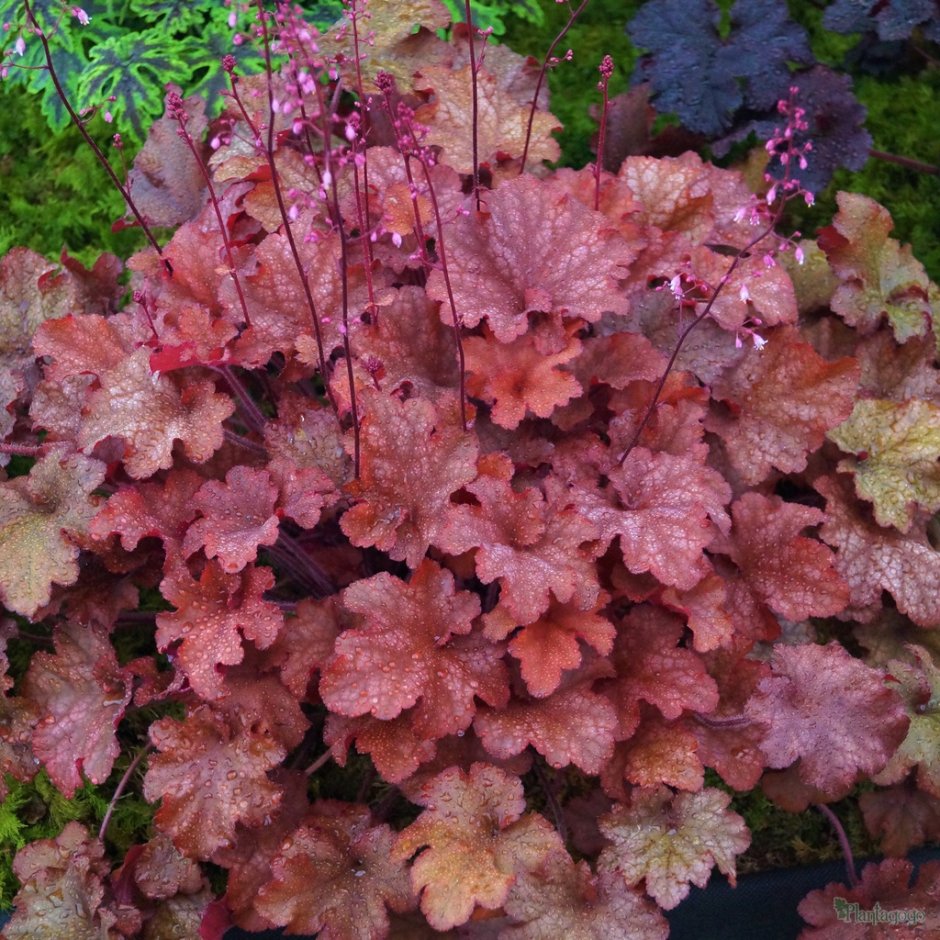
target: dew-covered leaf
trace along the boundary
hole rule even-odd
[[[429,126],[425,142],[442,148],[442,161],[461,173],[473,173],[473,152],[470,140],[477,139],[478,164],[494,166],[499,162],[521,157],[528,139],[527,161],[533,162],[558,160],[561,149],[551,133],[561,128],[559,122],[545,110],[536,110],[530,133],[528,127],[530,107],[520,103],[499,84],[496,78],[485,67],[478,70],[476,83],[477,124],[473,127],[473,86],[469,64],[460,70],[435,66],[422,67],[415,85],[419,91],[433,91],[433,100],[417,109],[414,119]]]
[[[704,888],[715,865],[727,877],[732,886],[736,885],[736,857],[747,849],[750,843],[750,835],[742,817],[728,809],[731,796],[711,787],[696,793],[673,794],[667,787],[660,787],[636,790],[629,806],[618,805],[600,820],[601,831],[611,845],[603,850],[598,863],[601,870],[617,873],[632,887],[645,878],[645,890],[663,909],[672,910],[689,894],[691,884]]]
[[[940,718],[937,713],[940,708],[940,670],[927,650],[918,646],[908,646],[908,653],[913,662],[905,660],[893,660],[888,665],[891,684],[897,688],[904,700],[910,719],[907,735],[883,769],[872,778],[881,785],[893,784],[904,780],[912,769],[916,768],[916,782],[919,789],[936,798],[940,798]]]
[[[504,708],[481,710],[474,720],[474,729],[488,752],[494,757],[504,759],[520,754],[530,745],[553,767],[560,769],[572,764],[589,774],[597,774],[612,756],[617,725],[617,718],[614,708],[606,698],[586,687],[587,683],[557,690],[549,697],[530,702],[513,701]]]
[[[563,603],[572,602],[585,611],[594,606],[600,592],[594,560],[600,551],[592,544],[599,534],[597,528],[577,511],[564,505],[552,505],[533,487],[517,493],[508,485],[512,471],[506,458],[495,455],[481,460],[479,477],[465,488],[479,500],[479,506],[458,505],[451,509],[446,529],[437,544],[449,553],[458,554],[477,547],[475,563],[478,578],[488,584],[498,580],[501,587],[501,605],[521,624],[530,624],[549,609],[551,595]]]
[[[888,320],[899,343],[926,334],[934,317],[939,314],[931,300],[930,283],[922,264],[913,257],[910,246],[902,246],[888,235],[894,225],[888,210],[870,198],[856,193],[841,192],[836,195],[839,209],[831,225],[821,230],[817,239],[840,283],[831,299],[831,306],[845,321],[865,334],[875,332],[883,317]]]
[[[892,526],[904,533],[910,532],[917,506],[932,512],[940,508],[940,405],[915,399],[900,402],[865,398],[856,403],[851,416],[827,435],[844,451],[855,455],[840,462],[837,469],[854,473],[856,494],[874,504],[875,519],[883,526]]]
[[[539,344],[537,331],[531,331],[508,343],[495,342],[491,332],[484,327],[484,335],[469,337],[463,342],[467,371],[467,390],[469,394],[492,405],[492,420],[502,427],[515,430],[529,411],[541,418],[548,418],[556,408],[564,405],[583,390],[572,374],[559,368],[576,358],[581,350],[581,343],[574,335],[578,328],[578,324],[570,324],[566,331],[564,347],[548,354]]]
[[[83,782],[83,775],[96,784],[105,783],[121,750],[115,732],[131,696],[130,675],[119,667],[115,652],[103,628],[67,623],[54,633],[55,654],[39,651],[32,657],[23,687],[23,694],[37,707],[37,722],[33,737],[33,749],[55,785],[69,798]]]
[[[859,804],[868,832],[880,841],[880,849],[884,854],[895,857],[905,857],[912,849],[940,840],[940,798],[933,796],[909,784],[904,784],[862,793],[859,798]]]
[[[505,903],[517,871],[533,869],[553,852],[563,848],[559,836],[543,817],[533,813],[523,815],[525,804],[520,780],[493,766],[477,762],[467,773],[455,767],[445,771],[420,788],[411,798],[425,808],[416,821],[399,834],[393,855],[404,860],[419,852],[411,867],[412,885],[421,898],[421,908],[433,928],[443,931],[467,922],[476,906],[495,911]]]
[[[109,872],[103,844],[90,836],[86,828],[78,822],[70,821],[55,839],[40,839],[22,847],[13,862],[13,871],[21,886],[13,901],[16,910],[2,932],[5,940],[116,940],[124,934],[113,927],[117,918],[106,907],[103,881]]]
[[[277,491],[267,471],[236,465],[226,475],[225,482],[214,480],[207,481],[195,495],[193,505],[202,516],[189,526],[183,544],[183,553],[188,556],[201,547],[208,558],[218,558],[220,566],[227,573],[236,573],[256,559],[258,546],[272,545],[278,538],[278,520],[274,513]]]
[[[466,645],[455,641],[469,634],[480,608],[477,596],[465,591],[455,591],[452,573],[426,559],[406,583],[385,572],[357,582],[343,592],[342,608],[361,617],[362,626],[342,632],[336,639],[334,655],[321,672],[320,694],[332,712],[353,717],[369,714],[381,720],[391,720],[421,702],[419,712],[424,717],[426,733],[436,739],[465,729],[473,718],[476,695],[494,705],[504,705],[508,694],[508,676],[501,660],[503,648],[493,643]]]
[[[89,525],[89,532],[94,539],[103,541],[113,534],[119,535],[122,547],[129,552],[134,551],[142,539],[148,537],[160,538],[168,550],[179,550],[190,523],[197,513],[192,499],[206,480],[192,469],[171,469],[161,482],[148,482],[120,488],[108,498]]]
[[[636,253],[604,217],[581,204],[564,187],[525,175],[508,181],[488,195],[484,212],[458,218],[447,235],[449,276],[459,317],[470,328],[485,318],[499,342],[508,343],[528,330],[528,311],[537,311],[596,322],[604,311],[625,312],[626,303],[617,285]],[[442,303],[442,316],[450,317],[448,294],[441,271],[432,270],[426,287],[429,296]],[[575,252],[566,248],[575,243],[581,247]]]
[[[837,615],[847,606],[849,588],[835,570],[835,556],[825,544],[800,534],[806,527],[818,525],[826,517],[822,511],[753,492],[743,494],[732,507],[733,526],[730,535],[717,539],[711,550],[726,552],[740,569],[748,586],[760,600],[782,616],[792,621],[800,621],[812,616],[824,617]]]
[[[710,520],[721,529],[727,528],[728,518],[724,507],[730,498],[730,488],[721,475],[692,456],[675,456],[665,452],[654,453],[643,447],[635,447],[621,465],[610,472],[610,479],[619,498],[620,507],[600,507],[585,514],[599,525],[607,537],[619,536],[625,566],[636,575],[648,571],[663,583],[683,589],[691,589],[706,573],[703,550],[711,538]]]
[[[174,659],[196,693],[204,699],[218,698],[223,692],[221,667],[239,664],[244,656],[242,638],[250,639],[262,650],[273,643],[283,623],[283,616],[275,603],[262,599],[263,592],[275,585],[272,569],[250,567],[238,573],[228,574],[214,561],[209,561],[197,580],[181,562],[173,565],[161,585],[162,595],[178,609],[157,615],[156,642],[161,651],[174,647]]]
[[[534,697],[543,698],[556,690],[561,682],[563,672],[578,667],[582,661],[579,640],[606,656],[611,650],[617,630],[609,620],[595,611],[583,611],[572,605],[552,602],[548,611],[514,635],[509,644],[509,652],[521,662],[521,673],[529,691]]]
[[[52,584],[73,584],[79,575],[77,538],[84,534],[101,501],[93,492],[104,481],[105,467],[101,462],[76,454],[66,457],[53,451],[36,462],[28,476],[0,482],[0,599],[8,609],[30,618],[38,609],[50,601]]]
[[[268,779],[267,772],[281,763],[286,755],[285,747],[270,737],[237,731],[225,720],[206,706],[200,706],[182,721],[170,718],[159,719],[150,726],[150,740],[160,753],[151,758],[144,780],[144,795],[150,802],[161,802],[155,818],[156,823],[188,857],[206,860],[218,849],[231,844],[237,824],[252,827],[261,826],[281,800],[281,788]]]
[[[612,658],[618,677],[612,695],[618,707],[623,733],[635,725],[641,700],[653,705],[668,719],[678,718],[685,709],[708,713],[718,705],[718,690],[699,655],[679,645],[684,626],[680,618],[652,605],[641,605],[633,608],[623,620],[616,639]]]
[[[391,396],[377,392],[367,397],[361,426],[362,470],[359,479],[346,485],[356,504],[342,516],[341,527],[355,545],[372,546],[387,552],[396,560],[405,560],[411,568],[417,568],[431,544],[437,544],[451,494],[475,477],[477,446],[475,439],[461,430],[454,408],[438,409],[431,402],[417,398],[402,402]]]
[[[712,398],[723,406],[714,406],[707,420],[707,428],[721,436],[732,464],[744,482],[752,485],[761,481],[775,468],[787,473],[802,471],[806,467],[808,455],[823,445],[826,432],[847,418],[851,411],[860,374],[855,359],[846,357],[829,363],[802,340],[795,329],[785,328],[770,334],[763,350],[752,349],[736,364],[724,373],[712,387]]]
[[[899,694],[887,685],[884,674],[853,658],[842,646],[834,643],[823,645],[776,646],[771,664],[773,675],[762,680],[745,709],[746,716],[764,724],[768,729],[760,745],[770,767],[785,768],[798,759],[800,780],[838,799],[860,772],[872,775],[882,770],[908,731],[909,720]]]
[[[502,940],[546,940],[563,937],[567,940],[609,940],[613,937],[629,937],[633,940],[665,940],[668,934],[668,925],[660,912],[637,890],[626,886],[616,872],[604,870],[594,875],[585,861],[574,863],[566,852],[557,852],[548,857],[536,871],[521,873],[512,889],[504,907],[514,922],[521,922],[520,926],[511,926],[500,932]]]
[[[388,825],[375,823],[367,807],[322,799],[314,804],[297,829],[283,840],[279,851],[271,861],[271,877],[258,894],[254,907],[274,924],[286,927],[292,933],[315,934],[322,940],[384,940],[388,930],[387,906],[398,912],[408,911],[416,905],[406,864],[391,853],[396,836]]]
[[[929,542],[924,525],[912,526],[907,534],[879,526],[852,495],[850,484],[840,476],[819,478],[813,486],[827,498],[827,518],[820,530],[821,539],[837,550],[835,565],[837,571],[849,585],[851,604],[856,607],[880,606],[882,590],[889,591],[901,611],[922,627],[940,626],[940,594],[935,587],[940,581],[940,552]]]

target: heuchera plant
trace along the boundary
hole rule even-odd
[[[105,254],[92,269],[15,249],[0,261],[3,372],[0,591],[3,644],[34,643],[24,675],[3,680],[0,768],[20,782],[42,770],[64,794],[107,781],[123,748],[134,755],[111,800],[135,788],[157,807],[153,837],[114,862],[105,852],[110,809],[96,833],[76,822],[16,855],[20,891],[5,938],[221,936],[229,923],[337,938],[401,936],[665,938],[669,911],[717,868],[732,882],[750,836],[727,791],[704,785],[707,767],[735,792],[760,787],[791,812],[839,801],[865,780],[864,816],[893,858],[803,901],[808,936],[832,936],[843,902],[915,909],[940,928],[940,865],[926,864],[913,884],[906,851],[940,835],[940,603],[936,516],[940,503],[940,385],[935,360],[938,293],[908,250],[891,240],[889,213],[862,195],[842,193],[837,218],[813,240],[779,236],[774,227],[812,157],[797,86],[783,99],[768,152],[783,169],[755,196],[739,176],[697,158],[629,157],[616,172],[545,168],[558,155],[541,66],[457,25],[437,0],[371,1],[321,35],[288,5],[239,11],[269,68],[248,78],[225,56],[228,98],[220,121],[173,89],[123,190],[137,224],[173,230],[125,263]],[[328,762],[347,768],[348,799],[316,798]],[[31,47],[53,45],[26,3],[18,37]],[[127,635],[150,654],[118,656]],[[128,733],[152,714],[145,741]],[[600,94],[614,64],[601,63]]]

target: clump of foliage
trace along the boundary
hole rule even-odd
[[[666,937],[669,911],[716,868],[732,882],[751,837],[729,794],[757,790],[791,813],[837,803],[857,790],[865,823],[892,858],[803,901],[808,937],[839,923],[832,899],[925,911],[936,927],[938,865],[924,865],[913,885],[907,851],[940,836],[940,768],[937,744],[940,402],[936,364],[939,293],[873,199],[845,192],[816,240],[792,241],[777,230],[786,203],[808,195],[807,113],[788,88],[767,146],[782,171],[751,192],[740,174],[686,155],[548,170],[560,154],[541,66],[458,25],[438,0],[372,1],[321,34],[287,4],[252,21],[264,71],[245,77],[233,56],[221,60],[229,91],[219,118],[172,87],[122,190],[149,243],[125,262],[105,253],[90,266],[17,247],[0,260],[3,371],[0,458],[12,462],[0,485],[1,770],[12,798],[42,772],[68,801],[91,783],[111,798],[105,809],[22,846],[11,865],[20,887],[5,938],[221,936],[229,923],[340,939],[460,930],[463,937]],[[127,847],[109,832],[125,793],[154,805],[153,830]],[[55,42],[19,23],[27,46]]]

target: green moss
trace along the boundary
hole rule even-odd
[[[727,786],[713,770],[706,770],[705,786],[713,786],[732,794],[731,808],[743,817],[751,833],[752,839],[749,849],[736,859],[738,875],[777,869],[793,868],[818,864],[843,858],[837,835],[828,820],[817,810],[812,807],[801,813],[791,813],[782,809],[767,797],[760,787],[742,794]],[[857,798],[866,789],[874,789],[871,784],[859,785],[846,799],[829,805],[844,827],[855,858],[876,854],[879,845],[867,834]]]
[[[0,113],[4,114],[0,145],[0,257],[16,245],[26,246],[52,260],[57,260],[63,247],[89,267],[104,250],[125,258],[145,244],[142,234],[134,229],[112,234],[111,224],[124,214],[123,202],[91,151],[72,127],[58,135],[49,129],[34,97],[22,88],[0,85]],[[110,160],[117,155],[102,141]],[[126,158],[132,162],[133,151]]]
[[[10,909],[18,884],[12,870],[12,863],[17,851],[25,845],[38,840],[52,838],[59,834],[69,821],[77,821],[87,826],[90,832],[96,833],[107,810],[111,794],[130,761],[121,757],[116,764],[108,783],[102,786],[84,785],[70,799],[61,794],[42,771],[30,783],[23,783],[7,776],[8,795],[0,804],[0,909]],[[107,841],[119,858],[132,844],[148,837],[154,808],[133,792],[128,791],[117,803],[109,823]]]
[[[859,38],[857,34],[844,35],[827,30],[823,25],[824,8],[801,0],[790,0],[788,6],[791,17],[806,29],[809,35],[811,50],[816,60],[820,63],[840,70],[844,65],[847,53],[856,45]]]

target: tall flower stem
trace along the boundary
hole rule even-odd
[[[421,220],[417,188],[411,168],[410,162],[413,157],[422,168],[434,214],[438,235],[436,246],[453,319],[459,374],[459,389],[461,422],[462,430],[467,431],[467,422],[465,378],[465,360],[461,332],[461,323],[457,310],[448,270],[444,230],[438,202],[429,169],[429,156],[418,146],[409,108],[400,103],[398,118],[394,116],[391,97],[394,81],[388,73],[380,72],[376,78],[377,84],[383,94],[388,112],[393,125],[408,180],[415,223],[415,230],[420,246],[422,259],[427,269],[432,264],[427,253],[425,234]]]
[[[793,176],[793,166],[805,169],[807,165],[805,154],[813,148],[810,141],[800,146],[795,143],[795,133],[808,130],[804,109],[797,107],[796,99],[799,89],[794,85],[790,90],[789,100],[778,101],[778,111],[787,117],[785,130],[776,129],[765,148],[773,156],[777,156],[783,167],[783,179],[777,180],[765,172],[765,181],[772,183],[766,197],[767,207],[777,203],[769,222],[762,230],[736,253],[730,265],[715,287],[703,309],[682,331],[647,409],[627,446],[617,460],[621,464],[636,446],[656,407],[668,377],[674,367],[680,351],[689,334],[710,314],[715,302],[744,258],[748,257],[751,249],[774,232],[782,217],[785,206],[790,199],[802,195],[810,206],[813,201],[812,194],[800,187],[799,180]]]
[[[519,176],[524,173],[530,144],[532,128],[539,95],[550,63],[555,50],[570,29],[588,4],[589,0],[582,0],[578,7],[570,13],[568,21],[552,42],[543,60],[533,97],[527,124],[525,143],[521,161]]]
[[[458,315],[448,269],[444,231],[438,203],[428,167],[424,160],[419,160],[421,165],[428,189],[436,222],[438,237],[436,245],[452,315],[458,363],[461,425],[463,431],[467,430],[467,421],[465,375],[465,358],[461,333],[461,323]]]
[[[341,251],[341,291],[342,320],[341,333],[347,374],[354,441],[354,473],[357,480],[360,475],[360,424],[349,334],[348,285],[348,248],[346,232],[339,205],[337,183],[333,163],[331,119],[336,110],[341,88],[339,81],[335,87],[333,101],[328,104],[325,99],[322,86],[318,81],[313,81],[313,87],[316,98],[321,125],[323,171],[320,177],[323,195],[331,222],[339,235]],[[273,154],[273,110],[270,66],[267,68],[270,121],[268,132],[268,149]],[[304,53],[307,61],[316,67],[315,48],[309,53],[303,49],[305,30],[296,37],[298,48]],[[268,43],[262,1],[257,0],[264,38],[266,64],[268,60]],[[329,383],[327,374],[321,370],[329,394]],[[321,344],[317,349],[323,363],[323,349]],[[272,177],[276,178],[272,156]],[[332,402],[338,413],[335,401],[330,393]]]
[[[361,198],[359,186],[359,165],[357,161],[357,140],[352,140],[355,194],[360,237],[367,261],[365,270],[371,315],[374,319],[378,314],[378,308],[375,302],[372,266],[374,262],[372,244],[370,239],[371,225],[369,202],[368,136],[369,130],[367,99],[365,95],[361,68],[360,43],[358,28],[358,17],[359,13],[357,0],[350,0],[350,11],[349,18],[352,26],[355,61],[357,102],[363,145],[361,156],[364,199]]]
[[[101,823],[98,834],[99,841],[103,841],[117,802],[122,795],[133,774],[141,762],[153,749],[153,745],[148,743],[145,747],[141,749],[131,762],[119,782]]]
[[[267,15],[263,8],[262,0],[257,0],[262,36],[262,49],[265,62],[265,73],[267,77],[268,123],[264,152],[270,169],[272,186],[290,251],[294,261],[312,323],[318,352],[318,363],[323,382],[334,411],[338,414],[338,408],[330,390],[321,324],[291,227],[274,159],[274,110],[273,91],[271,79],[272,71],[270,52],[270,40],[267,27]],[[233,60],[223,60],[223,66],[229,74],[232,93],[255,140],[260,141],[261,137],[251,121],[237,92],[236,79],[233,73],[234,64]]]
[[[837,815],[827,806],[821,803],[817,803],[813,806],[828,819],[835,832],[845,859],[849,886],[853,888],[858,885],[859,880],[849,839]]]
[[[179,94],[171,91],[167,95],[167,112],[171,118],[177,121],[178,127],[177,133],[187,146],[199,168],[207,189],[223,242],[230,275],[233,281],[246,326],[251,327],[251,322],[241,284],[235,264],[232,246],[211,177],[192,136],[185,126],[189,116],[186,112],[183,101]]]
[[[598,87],[602,92],[603,97],[598,136],[596,157],[594,167],[595,183],[594,206],[595,211],[599,211],[600,193],[600,182],[603,163],[609,103],[608,84],[614,68],[613,58],[609,55],[605,55],[599,67],[601,78]]]
[[[477,70],[475,51],[474,32],[470,0],[465,0],[465,9],[468,32],[468,38],[471,73],[472,107],[472,153],[473,175],[473,191],[477,212],[481,209],[479,168],[478,155],[478,126],[479,112]]]
[[[648,424],[657,405],[667,380],[674,367],[679,354],[686,340],[691,333],[710,313],[715,303],[743,258],[747,257],[749,250],[773,232],[780,219],[782,208],[781,204],[768,225],[736,254],[728,268],[712,292],[703,310],[693,318],[681,333],[655,390],[649,406],[625,449],[618,458],[618,463],[622,463],[637,445],[640,437]]]

